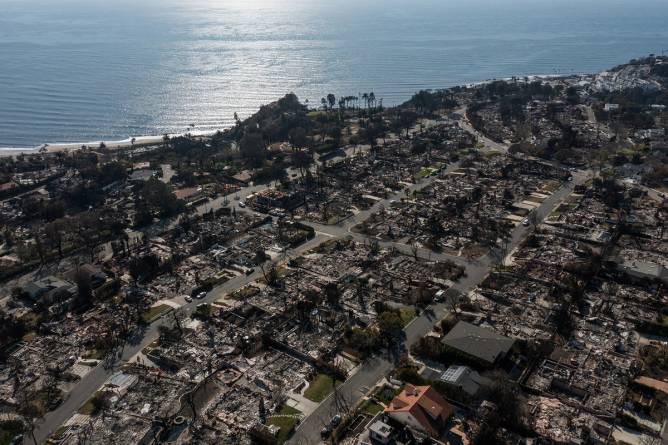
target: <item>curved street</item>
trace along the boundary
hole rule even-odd
[[[384,247],[394,248],[404,254],[434,260],[449,260],[465,267],[466,275],[458,281],[452,289],[458,292],[467,293],[484,279],[497,262],[488,255],[478,259],[473,259],[440,253],[395,242],[382,241],[351,231],[354,226],[360,223],[382,207],[389,207],[392,201],[409,196],[413,191],[422,189],[438,178],[431,176],[421,180],[392,196],[376,203],[368,209],[359,212],[337,225],[327,225],[305,222],[316,230],[316,236],[302,245],[288,251],[283,262],[300,255],[329,239],[349,236],[359,241],[374,240]],[[43,443],[56,429],[70,418],[120,366],[158,338],[159,327],[172,321],[163,316],[136,333],[134,341],[126,345],[112,360],[101,363],[81,379],[58,408],[48,413],[38,423],[34,434],[39,444]],[[393,365],[388,358],[380,356],[366,361],[339,387],[338,393],[352,404],[392,369]],[[319,430],[336,413],[335,402],[331,396],[326,399],[307,417],[302,421],[290,443],[317,443],[320,439]],[[444,316],[450,306],[447,301],[431,306],[405,328],[405,347],[408,348],[433,328],[433,324]],[[214,288],[204,299],[185,304],[181,309],[190,314],[201,302],[212,302],[260,278],[262,274],[258,268],[251,274],[238,276]],[[582,171],[574,174],[574,178],[556,191],[535,210],[539,222],[543,220],[573,189],[574,185],[584,183],[591,173]],[[267,185],[250,185],[237,192],[200,205],[196,210],[200,214],[230,203],[238,211],[251,211],[239,207],[239,202],[251,194],[270,187]],[[461,126],[477,135],[484,145],[484,149],[505,150],[502,145],[480,136],[467,122],[465,118],[459,122]],[[515,228],[507,251],[511,252],[529,232],[530,228],[520,225]],[[177,221],[173,219],[160,222],[148,229],[147,234],[157,233],[175,225]],[[441,172],[448,173],[459,167],[458,163],[452,163]]]

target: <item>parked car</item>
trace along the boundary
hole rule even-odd
[[[201,292],[197,294],[196,298],[198,299],[202,299],[206,297],[207,293],[205,292]]]
[[[522,225],[526,227],[530,225],[530,220],[527,218],[526,218],[522,220]]]
[[[238,204],[240,208],[245,208],[246,206],[245,202],[243,201],[239,201],[239,203]]]
[[[332,431],[332,429],[328,426],[324,426],[320,433],[322,439],[326,439],[331,435]]]
[[[342,419],[340,415],[338,414],[334,416],[333,416],[329,423],[325,426],[323,428],[320,433],[323,439],[327,439],[331,434],[334,429],[340,424]]]
[[[185,301],[189,303],[193,301],[192,297],[187,295],[185,295],[184,298]]]
[[[334,416],[333,417],[330,422],[330,427],[334,428],[338,426],[341,422],[341,416],[338,414]]]

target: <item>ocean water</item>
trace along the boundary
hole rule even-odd
[[[420,88],[437,88],[516,75],[594,72],[625,62],[631,58],[668,50],[668,0],[178,0],[0,0],[0,147],[25,147],[45,143],[124,139],[129,136],[182,132],[191,124],[201,131],[227,127],[236,112],[245,117],[262,105],[292,91],[315,106],[325,94],[350,95],[372,91],[388,105],[404,101]]]

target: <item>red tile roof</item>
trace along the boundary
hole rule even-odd
[[[433,436],[437,436],[439,431],[439,423],[444,423],[451,415],[453,410],[450,404],[444,400],[442,396],[430,386],[415,386],[408,383],[398,396],[396,396],[385,410],[386,413],[401,412],[409,412],[422,426],[425,430],[430,432]]]

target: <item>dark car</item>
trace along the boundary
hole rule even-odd
[[[333,428],[337,427],[341,422],[341,416],[338,414],[331,419],[330,423],[330,427]]]
[[[327,439],[331,434],[332,432],[332,428],[331,430],[330,426],[326,426],[321,430],[320,434],[323,439]]]

